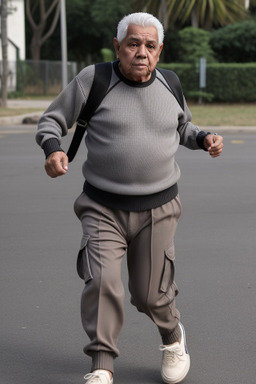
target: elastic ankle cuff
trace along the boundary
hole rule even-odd
[[[162,339],[163,346],[164,345],[169,345],[179,341],[181,338],[181,332],[180,327],[181,326],[177,325],[173,332],[166,334],[161,335]]]
[[[114,358],[112,353],[101,351],[97,352],[90,353],[90,354],[92,358],[92,367],[91,371],[93,371],[98,369],[102,369],[107,370],[113,373],[114,373],[114,364],[113,362]]]

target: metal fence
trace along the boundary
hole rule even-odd
[[[62,63],[59,61],[46,61],[44,60],[40,61],[27,60],[14,62],[9,61],[8,65],[9,69],[8,80],[8,93],[17,93],[17,95],[36,95],[53,96],[59,93],[62,88]],[[68,81],[71,81],[74,76],[78,73],[78,67],[76,62],[68,62]],[[2,66],[2,62],[0,62],[0,78],[1,80]]]

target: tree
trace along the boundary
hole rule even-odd
[[[181,13],[180,17],[181,23],[185,23],[190,17],[192,26],[197,27],[201,27],[205,29],[210,30],[214,26],[224,26],[231,23],[242,20],[246,17],[246,13],[245,8],[242,4],[240,0],[193,0],[189,1],[185,0],[182,0],[180,5],[184,9],[180,8]]]
[[[26,16],[32,30],[32,38],[30,46],[31,56],[32,60],[40,60],[40,54],[42,46],[46,41],[53,33],[56,27],[59,18],[60,12],[60,0],[33,0],[32,6],[30,0],[26,0]],[[38,8],[39,10],[39,16],[38,13]]]
[[[249,5],[249,11],[250,15],[255,16],[256,12],[256,0],[250,0]]]
[[[133,9],[133,11],[138,12],[148,12],[159,18],[164,27],[164,31],[168,30],[169,26],[170,18],[168,14],[168,8],[170,1],[168,0],[131,0],[131,5]]]
[[[102,46],[102,41],[100,32],[100,28],[94,23],[91,12],[92,7],[95,0],[67,0],[67,20],[68,42],[68,53],[69,59],[74,61],[81,62],[88,64],[92,61],[92,56],[99,52]]]
[[[7,1],[9,0],[2,0],[1,3],[1,33],[2,55],[2,66],[1,87],[1,105],[4,107],[8,106],[7,105],[7,101],[8,93],[7,89],[8,73],[8,45],[7,24]]]
[[[67,30],[67,34],[68,56],[69,60],[83,64],[89,64],[96,61],[102,60],[101,53],[101,48],[106,48],[113,49],[113,37],[115,36],[117,24],[120,18],[131,11],[130,4],[130,0],[77,0],[66,0]],[[51,38],[46,41],[41,50],[41,58],[47,60],[60,60],[61,51],[60,50],[60,29],[58,24]],[[29,41],[31,33],[27,27],[27,39]],[[37,8],[37,13],[40,13]]]
[[[214,26],[223,26],[227,24],[242,20],[246,17],[246,12],[244,4],[242,4],[241,0],[163,0],[131,0],[134,10],[138,11],[140,10],[149,12],[159,17],[159,11],[164,5],[167,10],[167,15],[169,24],[180,23],[183,25],[189,22],[195,27],[201,27],[205,29],[210,29]],[[163,23],[163,18],[159,20]]]
[[[113,47],[113,39],[116,35],[116,31],[117,25],[119,21],[123,16],[131,11],[130,4],[129,6],[129,1],[105,0],[94,0],[91,9],[91,15],[93,20],[96,24],[100,30],[100,33],[102,37],[102,42],[104,47],[111,48]]]

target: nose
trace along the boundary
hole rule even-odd
[[[142,44],[138,47],[137,56],[141,58],[145,58],[147,57],[147,53],[146,48],[144,44]]]

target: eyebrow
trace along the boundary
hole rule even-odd
[[[132,41],[141,42],[143,39],[138,38],[133,36],[130,36],[128,39],[128,41]],[[155,40],[148,40],[145,42],[149,43],[153,43],[155,44],[158,42]]]

